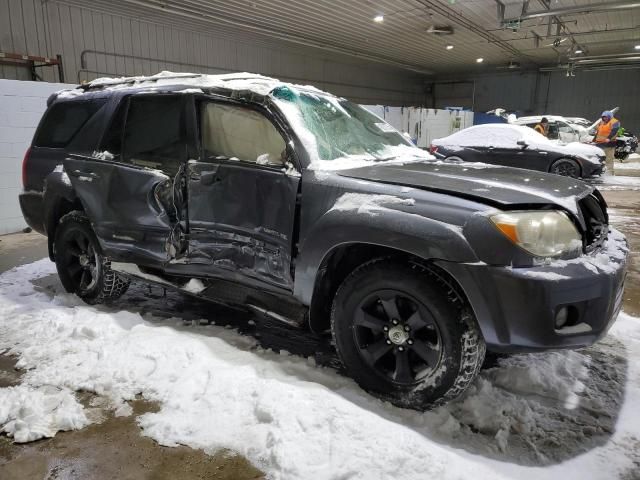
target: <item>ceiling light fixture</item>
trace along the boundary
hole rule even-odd
[[[577,54],[582,54],[583,52],[583,50],[579,48],[577,49],[576,49],[574,53]]]
[[[477,58],[476,61],[477,63],[481,63],[485,60],[482,58]]]
[[[634,50],[640,50],[640,45],[636,45],[634,48],[636,49]]]
[[[383,22],[384,20],[384,16],[380,14],[380,15],[375,16],[373,19],[374,22],[379,23]]]
[[[446,49],[448,50],[452,50],[454,47],[453,45],[449,44],[450,45],[446,45]]]

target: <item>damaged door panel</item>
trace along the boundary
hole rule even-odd
[[[252,165],[221,163],[193,162],[188,165],[189,217],[190,232],[189,239],[189,263],[206,263],[217,269],[229,270],[286,288],[292,288],[291,263],[292,240],[296,201],[299,179],[280,170]]]
[[[115,260],[143,264],[167,261],[175,250],[170,241],[178,221],[172,198],[173,182],[168,176],[158,171],[99,160],[94,158],[75,155],[64,160],[64,168],[93,225],[96,234],[106,254]]]
[[[267,285],[292,290],[291,258],[299,181],[297,171],[287,175],[285,165],[290,157],[285,136],[272,120],[270,112],[259,107],[252,108],[229,102],[201,99],[196,105],[199,122],[200,160],[187,162],[189,239],[189,252],[187,261],[192,264],[208,265],[211,276],[223,272],[245,282],[258,282]]]

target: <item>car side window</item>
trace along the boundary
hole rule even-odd
[[[89,120],[106,102],[104,99],[97,99],[86,101],[68,101],[56,103],[48,110],[34,140],[34,145],[39,147],[56,148],[64,148],[71,142],[82,128]]]
[[[158,169],[170,175],[175,175],[181,165],[187,160],[188,150],[185,120],[186,113],[185,96],[171,95],[143,95],[131,97],[128,102],[124,100],[114,115],[111,126],[102,143],[104,149],[124,163]]]
[[[268,118],[254,110],[240,106],[211,102],[203,102],[200,106],[200,117],[201,137],[204,154],[206,159],[226,159],[237,160],[265,165],[284,165],[286,157],[286,145],[285,140]]]

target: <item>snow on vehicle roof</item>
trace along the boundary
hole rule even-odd
[[[180,72],[163,71],[155,75],[147,76],[118,77],[114,78],[105,77],[96,79],[71,90],[63,90],[58,93],[63,97],[75,96],[93,90],[117,90],[150,87],[148,88],[174,86],[178,87],[217,88],[248,91],[267,96],[275,87],[286,86],[301,90],[334,97],[331,93],[324,92],[311,85],[301,85],[284,82],[277,79],[257,74],[245,72],[214,75]]]
[[[484,124],[470,127],[443,138],[433,140],[433,145],[473,146],[489,145],[496,147],[513,148],[517,140],[527,140],[533,143],[545,143],[550,141],[547,138],[529,127],[510,124]]]

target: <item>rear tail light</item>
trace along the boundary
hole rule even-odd
[[[438,147],[435,145],[431,144],[429,147],[429,151],[431,154],[435,154],[438,150]]]
[[[23,187],[26,191],[27,187],[27,165],[31,150],[30,146],[26,151],[23,159],[22,166],[22,181]]]

